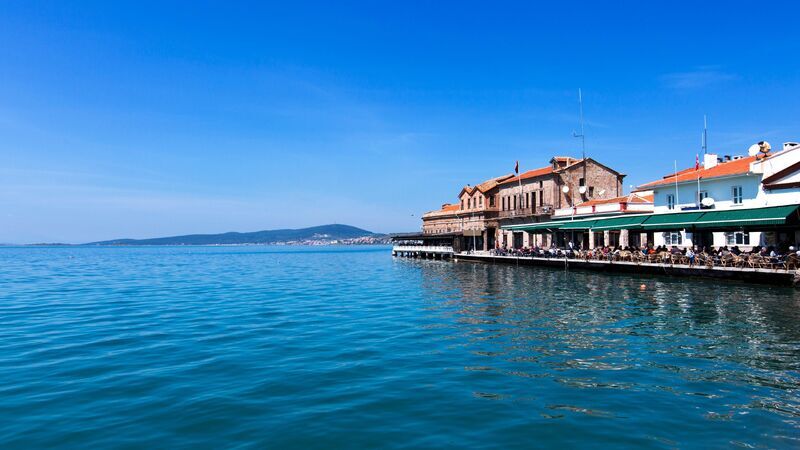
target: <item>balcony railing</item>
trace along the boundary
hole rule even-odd
[[[552,205],[541,205],[533,208],[521,208],[509,210],[499,211],[498,217],[502,219],[506,218],[527,217],[538,215],[548,215],[552,214],[554,210]]]

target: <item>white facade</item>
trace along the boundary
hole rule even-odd
[[[767,205],[765,197],[761,188],[761,175],[749,173],[743,175],[715,178],[707,180],[701,180],[699,184],[699,192],[704,196],[714,199],[714,209],[749,208],[768,206],[774,206],[778,204]],[[660,186],[654,189],[654,210],[655,214],[664,213],[673,213],[689,208],[696,208],[698,204],[698,182],[688,182],[678,183],[677,190],[675,185],[668,185]],[[734,197],[734,187],[740,188],[741,198],[739,204]]]
[[[658,214],[679,212],[683,210],[699,209],[698,200],[707,197],[713,199],[713,210],[723,210],[741,208],[753,208],[800,204],[800,187],[794,187],[775,189],[765,189],[762,179],[778,174],[779,183],[786,185],[800,184],[800,170],[791,170],[792,166],[800,162],[800,146],[790,146],[782,151],[751,163],[748,172],[718,177],[697,181],[685,181],[674,184],[664,184],[653,189],[654,199],[654,212]],[[765,233],[759,232],[744,233],[740,232],[713,232],[713,243],[715,247],[736,245],[744,249],[759,245],[768,245],[765,241]],[[653,237],[655,246],[663,245],[685,247],[694,245],[692,233],[682,230],[678,232],[655,232]],[[705,166],[716,164],[717,155],[706,155]]]

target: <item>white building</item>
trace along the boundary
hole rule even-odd
[[[702,166],[694,167],[667,175],[661,179],[639,186],[636,191],[652,191],[654,200],[654,214],[695,213],[708,210],[744,210],[789,205],[800,205],[800,144],[787,142],[779,152],[747,156],[721,157],[711,154],[705,155]],[[777,232],[745,231],[743,226],[742,231],[692,233],[685,230],[661,231],[647,237],[654,245],[701,246],[730,246],[737,245],[744,249],[759,245],[773,245],[782,242],[800,243],[800,235]]]

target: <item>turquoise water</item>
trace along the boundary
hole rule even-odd
[[[581,446],[719,448],[733,445],[795,449],[800,443],[800,294],[794,289],[711,281],[598,274],[513,266],[393,259],[386,247],[326,248],[250,247],[225,248],[175,247],[167,248],[0,248],[0,440],[3,448],[86,447],[215,448],[221,447],[320,448],[504,448]]]

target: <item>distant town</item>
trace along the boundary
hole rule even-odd
[[[391,236],[387,235],[377,235],[375,236],[365,236],[356,238],[334,239],[322,236],[318,238],[298,240],[288,241],[281,241],[272,243],[269,245],[285,245],[289,246],[293,245],[308,246],[342,245],[387,245],[391,244],[392,240]],[[254,244],[258,246],[262,244]]]

